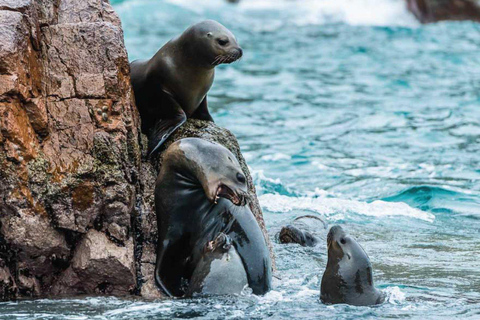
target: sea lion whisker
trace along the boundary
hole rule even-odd
[[[327,229],[328,225],[328,223],[327,223],[321,218],[317,216],[313,215],[304,215],[299,217],[298,217],[293,220],[294,221],[295,221],[305,218],[310,218],[318,220],[322,223],[325,229]]]
[[[218,61],[220,60],[222,56],[220,55],[218,55],[218,57],[217,55],[212,63],[212,65],[218,65]]]

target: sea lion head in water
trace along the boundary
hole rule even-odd
[[[184,54],[188,54],[188,59],[195,59],[195,63],[208,68],[213,68],[220,64],[231,63],[241,58],[243,54],[243,51],[237,42],[236,38],[231,31],[218,22],[213,20],[206,20],[190,26],[178,39],[182,44],[182,48],[186,49]]]
[[[315,247],[320,241],[319,237],[308,231],[301,230],[301,228],[306,226],[311,227],[311,220],[321,221],[322,225],[322,230],[326,230],[328,225],[325,221],[318,217],[313,215],[306,215],[295,218],[292,223],[297,223],[301,220],[304,222],[302,226],[298,227],[294,225],[290,224],[282,228],[278,235],[278,239],[280,243],[284,244],[295,243],[299,244],[305,247]],[[307,225],[304,221],[308,221]]]
[[[309,232],[303,231],[296,227],[292,225],[287,225],[280,230],[279,236],[279,240],[281,244],[295,243],[299,244],[305,247],[312,247],[316,246],[318,242],[318,238],[314,236]]]
[[[168,295],[180,297],[188,294],[190,281],[208,279],[202,275],[193,277],[195,269],[199,264],[203,264],[202,270],[206,271],[209,279],[223,279],[227,292],[235,293],[236,289],[229,288],[228,281],[240,281],[244,278],[241,274],[246,274],[249,286],[255,294],[265,294],[271,287],[271,261],[265,238],[249,206],[246,178],[238,161],[230,151],[221,145],[197,138],[186,138],[172,143],[162,155],[163,159],[155,189],[155,205],[159,232],[155,276],[157,285]],[[241,264],[235,263],[233,268],[228,267],[212,272],[209,268],[214,261],[217,253],[222,254],[221,250],[205,255],[204,246],[222,233],[226,234],[233,244],[232,253],[240,257]],[[203,291],[201,285],[192,285],[190,292]],[[225,273],[225,277],[218,277],[217,273]]]
[[[339,225],[331,227],[327,237],[328,257],[327,267],[323,276],[321,286],[321,301],[327,304],[334,304],[343,303],[362,306],[378,304],[384,302],[384,294],[375,288],[373,283],[372,268],[369,257],[361,246],[357,243],[355,239],[346,233]]]

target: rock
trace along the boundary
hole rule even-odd
[[[8,300],[11,299],[15,298],[17,294],[17,290],[18,290],[15,282],[11,274],[9,269],[6,265],[6,264],[4,260],[0,259],[0,301]]]
[[[136,277],[134,265],[134,258],[133,241],[130,239],[126,241],[124,246],[119,246],[109,240],[105,234],[91,229],[83,238],[78,245],[75,251],[70,267],[66,269],[54,285],[52,292],[56,295],[74,295],[80,292],[87,294],[105,294],[123,296],[130,294],[135,289],[136,283]]]
[[[144,283],[142,284],[140,293],[143,298],[151,300],[158,299],[163,297],[162,293],[156,284],[154,278],[155,264],[147,263],[142,263],[141,266],[142,274],[144,279]]]
[[[48,296],[52,294],[52,287],[61,288],[57,283],[69,272],[73,272],[83,284],[71,286],[68,293],[73,295],[88,292],[100,294],[128,295],[136,289],[131,218],[140,181],[141,146],[138,127],[139,119],[134,103],[130,84],[128,59],[124,44],[120,21],[107,0],[0,0],[0,167],[0,245],[9,255],[0,254],[0,258],[8,262],[2,268],[2,282],[9,273],[16,288],[1,299],[36,296]],[[100,250],[121,246],[112,255],[122,262],[111,262],[114,269],[107,279],[99,286],[99,278],[85,276],[90,269],[97,267],[100,252],[88,252],[87,240],[96,241],[103,245]],[[81,266],[79,252],[88,253],[96,264]],[[110,244],[105,244],[91,234],[100,233]],[[98,108],[107,115],[105,122],[95,112]],[[127,248],[129,253],[116,257]]]
[[[464,20],[480,21],[480,6],[477,0],[406,0],[408,10],[413,13],[418,20],[422,23],[430,23],[447,20],[455,20],[459,21]]]
[[[30,275],[20,274],[18,277],[18,285],[19,291],[23,297],[40,297],[41,295],[41,291],[40,284],[38,280],[35,276]]]
[[[66,260],[70,252],[63,234],[54,228],[50,223],[45,214],[36,214],[27,210],[19,210],[15,216],[11,215],[6,215],[0,218],[1,227],[0,231],[3,236],[5,242],[8,243],[9,248],[16,253],[17,271],[40,278],[48,274],[56,269],[56,262],[59,260]]]

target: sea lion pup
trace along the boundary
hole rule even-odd
[[[163,162],[156,182],[155,197],[157,220],[159,230],[155,276],[157,284],[168,296],[183,296],[186,292],[193,273],[202,257],[205,244],[215,239],[219,233],[224,233],[231,239],[233,246],[240,257],[247,276],[249,286],[255,294],[265,294],[271,287],[271,264],[269,252],[264,236],[249,206],[246,179],[235,156],[223,146],[197,138],[186,138],[173,143],[163,154]]]
[[[323,303],[330,304],[336,304],[343,303],[360,306],[373,305],[383,303],[385,299],[384,293],[376,289],[373,284],[372,267],[368,256],[362,247],[338,225],[332,227],[329,232],[327,237],[328,257],[327,267],[321,281],[321,299]]]
[[[148,151],[150,155],[157,151],[166,139],[189,118],[213,121],[208,109],[206,96],[214,80],[215,66],[225,63],[231,63],[237,60],[242,56],[243,52],[237,43],[235,36],[226,28],[218,22],[211,20],[206,20],[191,26],[179,36],[169,41],[149,60],[135,60],[130,64],[132,84],[136,102],[141,118],[142,130],[149,138]]]
[[[320,238],[310,232],[301,230],[300,228],[295,225],[289,224],[281,229],[278,235],[278,239],[280,243],[285,244],[292,243],[296,243],[301,245],[305,247],[314,247],[320,243]],[[318,220],[322,223],[323,229],[327,229],[327,224],[320,218],[316,216],[310,215],[304,215],[297,218],[293,220],[293,223],[297,222],[302,219],[314,219]],[[307,225],[301,226],[305,228]]]
[[[248,284],[247,276],[241,259],[232,243],[231,237],[221,232],[215,240],[209,242],[205,245],[203,254],[201,258],[192,274],[186,296],[192,296],[197,294],[208,295],[240,294]]]

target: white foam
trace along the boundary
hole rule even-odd
[[[199,13],[207,13],[213,10],[226,10],[224,6],[229,6],[228,10],[237,10],[241,13],[247,14],[252,11],[260,11],[264,10],[288,12],[292,13],[292,21],[298,25],[313,25],[324,24],[330,22],[343,22],[352,25],[397,26],[419,26],[413,15],[407,11],[405,1],[401,0],[301,0],[294,1],[290,0],[241,0],[240,3],[234,6],[230,5],[224,0],[167,0],[167,2],[180,6],[188,10]]]
[[[171,307],[172,303],[168,301],[163,301],[159,303],[149,303],[139,302],[131,304],[125,307],[113,310],[110,310],[104,313],[104,315],[109,316],[114,316],[123,315],[131,313],[138,313],[157,314],[162,312],[166,313],[171,311]]]
[[[396,26],[414,26],[418,25],[413,16],[406,9],[405,1],[401,0],[334,0],[336,1],[326,0],[319,1],[313,0],[301,2],[306,7],[305,14],[302,20],[298,20],[300,24],[322,24],[326,22],[343,22],[351,25]]]
[[[320,197],[316,198],[310,197],[292,197],[276,194],[264,194],[259,197],[260,204],[268,211],[279,212],[289,212],[295,210],[304,210],[313,211],[325,216],[356,214],[378,217],[395,216],[405,216],[424,220],[432,222],[435,218],[435,215],[411,207],[405,203],[401,202],[389,202],[378,200],[369,203],[361,201],[341,199],[337,198],[328,198]]]
[[[405,302],[406,298],[405,293],[402,292],[399,287],[395,286],[396,287],[388,287],[383,290],[386,294],[386,301],[391,304],[400,304],[404,302]]]
[[[273,154],[265,155],[260,158],[265,161],[270,161],[275,162],[281,160],[290,160],[291,158],[291,156],[281,153],[275,153]]]

